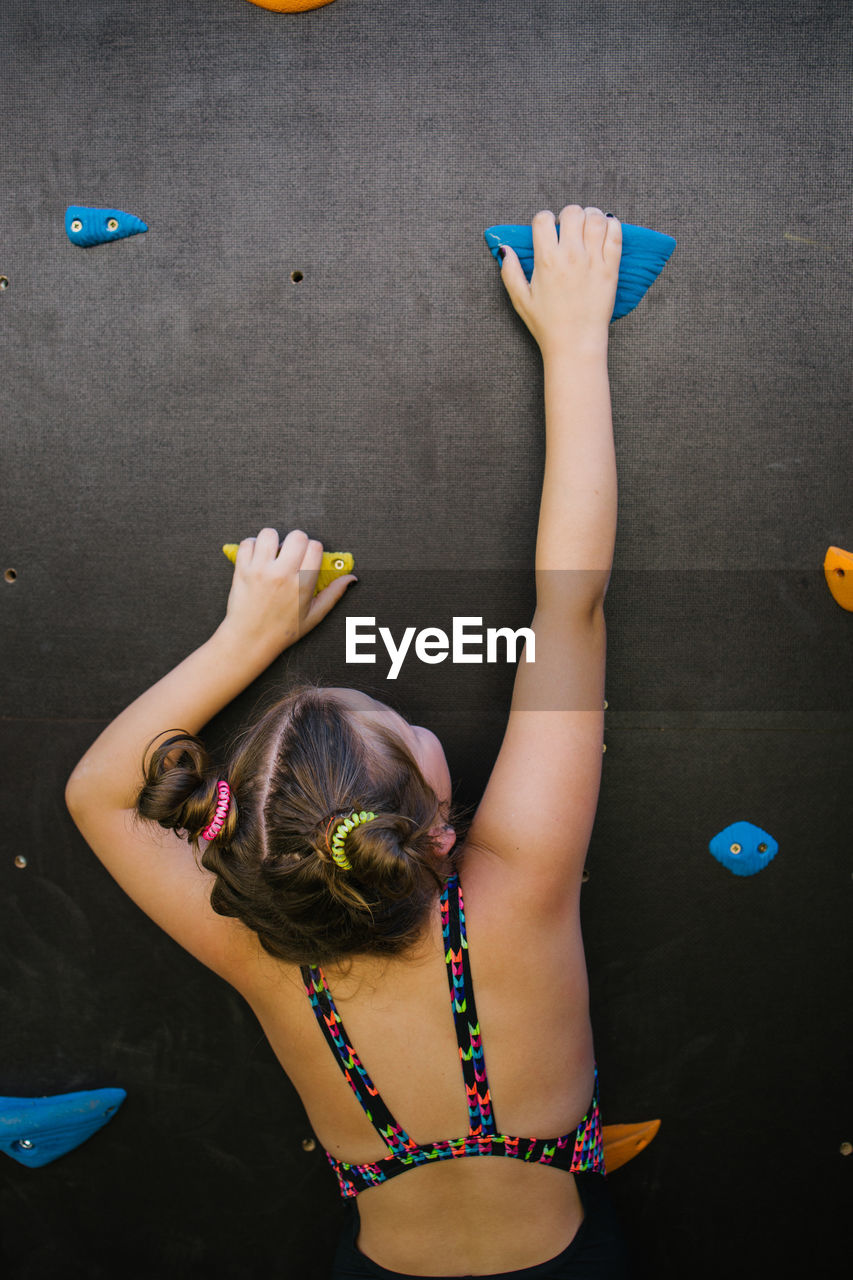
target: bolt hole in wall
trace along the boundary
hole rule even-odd
[[[17,577],[17,571],[12,568],[8,568],[4,574],[4,578],[7,583],[12,583],[16,581]]]
[[[303,272],[297,269],[291,272],[290,278],[292,282],[297,283],[301,282],[304,278]]]
[[[8,278],[4,276],[0,276],[0,290],[6,290],[9,286],[9,282]]]

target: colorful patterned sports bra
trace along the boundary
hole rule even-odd
[[[441,916],[450,994],[469,1109],[469,1135],[420,1146],[414,1142],[389,1112],[349,1041],[319,966],[301,966],[302,978],[322,1032],[331,1047],[348,1082],[369,1119],[390,1151],[381,1161],[355,1166],[325,1153],[338,1178],[342,1197],[350,1198],[409,1169],[433,1161],[472,1156],[503,1156],[544,1164],[575,1173],[590,1171],[605,1173],[600,1115],[597,1065],[592,1102],[587,1114],[574,1132],[555,1139],[520,1138],[498,1133],[492,1108],[469,964],[463,897],[457,874],[448,880],[441,898]]]

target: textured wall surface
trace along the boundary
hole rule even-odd
[[[679,247],[644,301],[611,329],[610,368],[621,498],[615,564],[608,600],[607,755],[582,904],[605,1123],[662,1118],[659,1138],[610,1182],[629,1239],[652,1280],[773,1275],[790,1261],[821,1277],[849,1263],[853,1125],[849,1028],[853,617],[831,599],[820,567],[829,544],[853,550],[850,406],[850,26],[843,0],[798,5],[651,0],[588,6],[548,0],[339,0],[307,15],[276,15],[240,0],[34,0],[2,6],[0,302],[3,360],[0,574],[1,670],[0,937],[3,1040],[0,1094],[30,1096],[119,1084],[129,1096],[112,1123],[74,1152],[38,1171],[1,1158],[3,1254],[12,1277],[323,1278],[339,1216],[336,1188],[297,1099],[245,1003],[144,917],[89,852],[63,807],[68,772],[108,721],[210,634],[224,611],[231,573],[218,548],[271,524],[353,552],[360,581],[334,614],[215,721],[208,738],[222,743],[261,697],[296,673],[368,689],[442,737],[460,800],[476,803],[502,740],[513,667],[405,664],[398,679],[343,659],[346,614],[369,614],[396,632],[477,614],[493,627],[528,623],[544,440],[540,354],[506,297],[482,230],[576,201],[675,236]],[[775,835],[779,857],[756,878],[735,878],[708,854],[711,836],[744,817]],[[71,245],[62,221],[67,204],[118,207],[144,219],[148,233],[90,250]]]

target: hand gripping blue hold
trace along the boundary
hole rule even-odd
[[[72,243],[82,247],[88,247],[146,232],[148,228],[146,224],[134,215],[116,209],[95,208],[71,205],[67,208],[65,216],[65,227],[68,237]]]
[[[734,874],[740,876],[752,876],[762,870],[778,853],[778,842],[770,835],[750,822],[742,821],[728,826],[710,841],[709,848],[713,856]]]
[[[126,1091],[118,1087],[92,1090],[40,1097],[0,1097],[0,1149],[24,1166],[41,1167],[77,1147],[110,1121],[126,1097]]]
[[[629,224],[622,223],[623,241],[614,311],[610,323],[633,310],[661,272],[676,246],[676,240],[667,234]],[[497,249],[502,244],[508,245],[515,250],[529,283],[533,273],[534,261],[532,227],[528,225],[496,225],[486,229],[484,236],[491,252],[498,263],[503,264]]]

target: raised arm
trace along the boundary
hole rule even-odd
[[[194,736],[216,714],[256,679],[280,653],[317,625],[350,586],[353,576],[338,578],[313,597],[324,547],[301,530],[292,530],[280,545],[277,530],[266,528],[240,544],[224,619],[213,634],[181,663],[127,706],[103,731],[78,762],[66,784],[65,801],[75,825],[110,874],[135,903],[182,946],[240,990],[254,979],[260,943],[242,922],[216,914],[209,903],[213,875],[198,864],[192,847],[173,830],[138,820],[135,807],[144,778],[143,759],[160,735],[179,732]]]
[[[536,551],[535,663],[519,660],[507,730],[489,782],[470,828],[467,847],[472,855],[490,855],[512,873],[513,894],[539,912],[576,902],[597,804],[601,774],[606,633],[603,604],[612,567],[617,507],[617,484],[607,363],[608,340],[621,256],[621,225],[598,210],[569,206],[561,211],[559,241],[552,212],[538,213],[533,221],[535,268],[529,287],[514,251],[507,249],[501,274],[514,306],[540,347],[544,374],[546,451]]]

